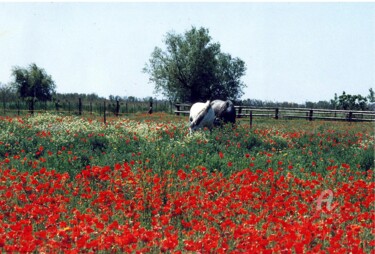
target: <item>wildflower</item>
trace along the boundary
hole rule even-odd
[[[220,159],[223,159],[224,158],[224,154],[220,151],[219,150],[219,155]]]
[[[350,169],[350,165],[345,163],[341,163],[343,164],[341,166],[346,169]]]

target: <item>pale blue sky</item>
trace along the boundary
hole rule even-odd
[[[148,83],[148,75],[141,72],[156,45],[163,48],[166,33],[173,30],[177,33],[182,33],[194,26],[208,28],[213,41],[221,43],[221,50],[245,61],[247,68],[243,81],[247,84],[243,98],[304,103],[308,101],[330,100],[336,93],[341,94],[344,89],[347,93],[367,95],[369,87],[375,87],[375,3],[256,3],[252,2],[234,3],[201,3],[197,2],[185,3],[71,3],[2,3],[0,5],[0,83],[7,83],[11,81],[11,70],[13,66],[27,67],[31,63],[35,63],[53,77],[59,92],[96,93],[102,96],[114,95],[144,97],[153,95],[153,85]]]

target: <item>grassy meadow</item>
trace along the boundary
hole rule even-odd
[[[107,119],[106,125],[98,118],[46,114],[21,117],[0,117],[0,252],[91,253],[125,252],[129,253],[242,253],[246,252],[277,253],[371,253],[375,253],[374,145],[374,123],[357,123],[291,120],[255,119],[251,129],[246,119],[241,119],[235,127],[230,126],[189,134],[187,118],[161,113],[151,114],[135,114],[124,117]]]

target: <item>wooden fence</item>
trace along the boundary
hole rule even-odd
[[[33,109],[29,108],[29,104],[24,101],[13,101],[7,102],[3,101],[0,105],[0,115],[18,115],[31,114],[41,112],[49,112],[71,114],[76,114],[80,115],[84,114],[101,115],[105,112],[109,115],[114,115],[119,116],[124,114],[140,112],[148,112],[152,106],[152,112],[172,112],[173,105],[166,101],[156,101],[151,102],[145,101],[117,101],[103,100],[87,101],[79,99],[75,100],[54,102],[36,102]]]
[[[248,106],[235,106],[236,110],[236,114],[237,118],[241,118],[250,117],[250,124],[252,124],[252,119],[255,117],[265,117],[277,119],[305,119],[310,121],[317,120],[346,121],[353,122],[375,122],[375,111],[366,111],[344,110],[313,109],[305,108],[284,108],[280,107],[274,108],[265,107],[259,108]],[[192,104],[175,104],[176,110],[173,112],[177,115],[184,114],[189,114],[189,110]]]
[[[77,101],[42,102],[35,102],[33,109],[29,108],[30,105],[25,101],[7,102],[3,101],[0,106],[0,115],[24,115],[38,113],[44,113],[48,112],[53,113],[58,113],[70,115],[72,114],[81,115],[90,115],[103,118],[105,124],[108,116],[122,116],[129,114],[140,112],[146,113],[161,112],[168,112],[172,113],[173,109],[172,103],[165,101],[159,101],[155,100],[151,102],[143,101],[119,101],[101,100],[103,101],[96,100],[95,102],[91,101],[84,101],[79,98]]]

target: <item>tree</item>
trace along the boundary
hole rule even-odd
[[[369,95],[367,97],[370,103],[374,103],[375,101],[375,93],[371,87],[369,90]]]
[[[354,95],[346,94],[344,90],[343,93],[343,94],[338,97],[338,109],[351,110],[365,110],[367,106],[367,98],[364,97],[360,95]]]
[[[13,98],[10,97],[14,97],[11,95],[13,95],[11,87],[0,82],[0,91],[1,99],[3,103],[3,107],[4,113],[5,115],[6,101],[8,101]]]
[[[35,100],[44,101],[52,100],[52,96],[55,92],[55,84],[50,75],[48,75],[44,69],[40,68],[34,63],[33,63],[27,68],[14,67],[12,71],[12,75],[14,79],[13,85],[19,94],[19,96],[29,103],[29,109],[33,114],[34,108]]]
[[[330,102],[333,107],[333,109],[338,109],[336,108],[340,105],[339,104],[337,93],[334,94],[334,99],[331,99]]]
[[[229,99],[234,100],[242,96],[245,85],[240,79],[244,75],[246,70],[245,64],[240,58],[233,58],[228,54],[220,52],[220,44],[211,42],[208,29],[202,28],[199,29],[193,28],[182,35],[171,32],[167,33],[165,41],[166,47],[165,51],[158,47],[155,48],[148,63],[142,71],[150,75],[149,81],[155,84],[155,92],[160,93],[167,97],[170,101],[195,102],[210,99]]]

